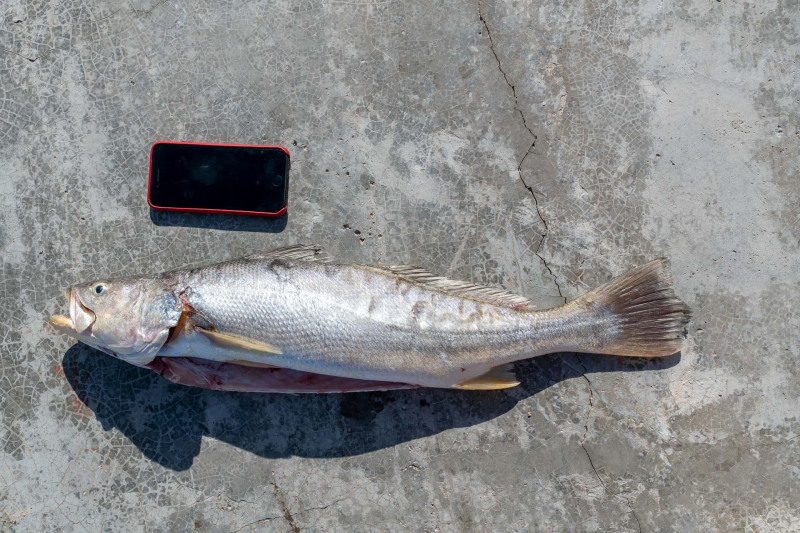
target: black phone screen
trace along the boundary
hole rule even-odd
[[[150,206],[157,209],[207,210],[239,211],[268,214],[279,213],[287,205],[289,160],[288,152],[279,147],[158,143],[152,147],[151,158],[149,197]]]

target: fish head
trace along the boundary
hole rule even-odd
[[[70,316],[54,315],[48,321],[55,329],[97,349],[138,366],[143,366],[151,362],[168,338],[171,329],[177,325],[183,309],[182,301],[163,280],[150,277],[135,277],[98,281],[73,285],[66,290]]]

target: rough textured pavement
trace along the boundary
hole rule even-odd
[[[217,531],[383,530],[784,531],[800,529],[799,385],[800,275],[799,19],[797,2],[679,1],[675,2],[429,1],[53,1],[4,0],[0,16],[0,309],[0,515],[3,529],[123,531],[159,529]],[[550,307],[656,256],[670,257],[678,293],[695,311],[683,353],[660,361],[571,354],[550,355],[517,366],[521,387],[492,393],[427,390],[328,396],[293,396],[220,393],[184,388],[46,331],[46,317],[65,309],[62,288],[77,281],[206,263],[296,242],[322,242],[334,257],[349,262],[416,264],[451,277],[505,287]],[[277,221],[152,215],[145,202],[149,145],[160,139],[286,144],[294,160],[289,218]]]

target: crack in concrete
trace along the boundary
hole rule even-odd
[[[532,187],[526,183],[522,173],[522,165],[527,157],[535,147],[538,137],[528,125],[523,110],[520,108],[515,85],[512,84],[507,74],[503,68],[502,63],[496,51],[494,40],[487,22],[482,11],[482,6],[483,2],[479,0],[478,7],[478,16],[486,32],[489,42],[491,51],[497,64],[498,69],[502,75],[505,82],[511,90],[512,96],[514,100],[514,108],[520,115],[523,125],[533,139],[531,144],[525,152],[519,162],[517,169],[520,180],[525,188],[530,192],[534,201],[536,213],[544,227],[544,233],[540,233],[541,239],[534,253],[541,261],[551,276],[561,298],[563,298],[565,304],[567,300],[563,293],[557,278],[548,264],[545,258],[541,255],[540,251],[549,232],[549,227],[546,220],[543,216],[540,209],[538,198]]]
[[[134,14],[141,17],[144,17],[149,15],[156,9],[167,2],[167,0],[161,0],[154,5],[150,8],[145,10],[139,9],[133,9]]]
[[[345,500],[347,498],[340,498],[326,505],[318,507],[310,507],[299,511],[292,515],[288,509],[288,507],[282,497],[279,496],[278,488],[274,481],[269,484],[271,484],[282,512],[280,515],[268,516],[246,524],[235,530],[233,533],[237,533],[251,526],[260,525],[275,519],[280,518],[286,519],[294,532],[298,532],[306,528],[301,528],[296,525],[294,517],[298,515],[317,510],[325,510],[338,503]],[[291,516],[291,521],[288,520]]]
[[[586,375],[587,369],[579,355],[576,353],[574,354],[583,370],[582,376],[587,382],[590,395],[589,398],[589,409],[587,410],[586,417],[584,421],[584,432],[580,444],[588,459],[591,467],[596,477],[602,486],[604,490],[608,490],[605,484],[599,474],[595,466],[592,458],[588,450],[585,446],[585,442],[587,438],[588,430],[588,422],[594,407],[594,397],[592,384]]]
[[[564,299],[564,304],[567,304],[567,299],[562,292],[561,288],[556,276],[553,272],[551,268],[547,263],[545,259],[539,254],[538,250],[541,246],[544,241],[544,236],[540,244],[537,248],[536,255],[540,258],[548,272],[552,276],[553,281],[557,288],[559,296]]]
[[[264,524],[265,523],[277,518],[281,517],[281,515],[277,515],[275,516],[265,517],[255,521],[248,523],[233,531],[232,533],[238,533],[251,526]]]
[[[630,512],[635,519],[637,523],[639,533],[643,532],[642,531],[642,528],[641,523],[635,511],[629,503]]]
[[[269,482],[272,485],[275,498],[285,519],[293,532],[298,533],[300,532],[300,528],[296,525],[295,519],[288,506],[274,479],[274,472],[273,475],[273,480]]]
[[[333,502],[324,506],[318,507],[312,507],[305,509],[301,510],[298,514],[307,512],[315,510],[324,510],[341,501],[343,500],[337,500]]]
[[[18,56],[32,63],[37,61],[41,57],[39,56],[32,58],[28,57],[18,52],[8,49],[4,48],[0,48],[0,51],[2,51],[10,53]]]
[[[588,370],[581,358],[576,352],[574,354],[583,370],[582,376],[587,382],[590,395],[589,398],[589,406],[584,423],[584,432],[580,444],[598,481],[599,481],[604,490],[613,496],[621,496],[623,493],[615,493],[608,488],[602,479],[585,444],[588,432],[588,422],[594,407],[594,399],[593,386],[586,374]],[[641,523],[635,511],[630,503],[626,501],[624,502],[628,507],[631,514],[637,523],[639,533],[642,531]]]

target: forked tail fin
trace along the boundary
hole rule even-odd
[[[606,342],[599,346],[594,346],[588,351],[613,355],[651,357],[667,356],[680,351],[682,344],[682,333],[691,316],[691,309],[674,294],[666,259],[659,258],[610,281],[576,300],[574,304],[588,308],[591,313],[603,316],[612,331],[607,332]]]

